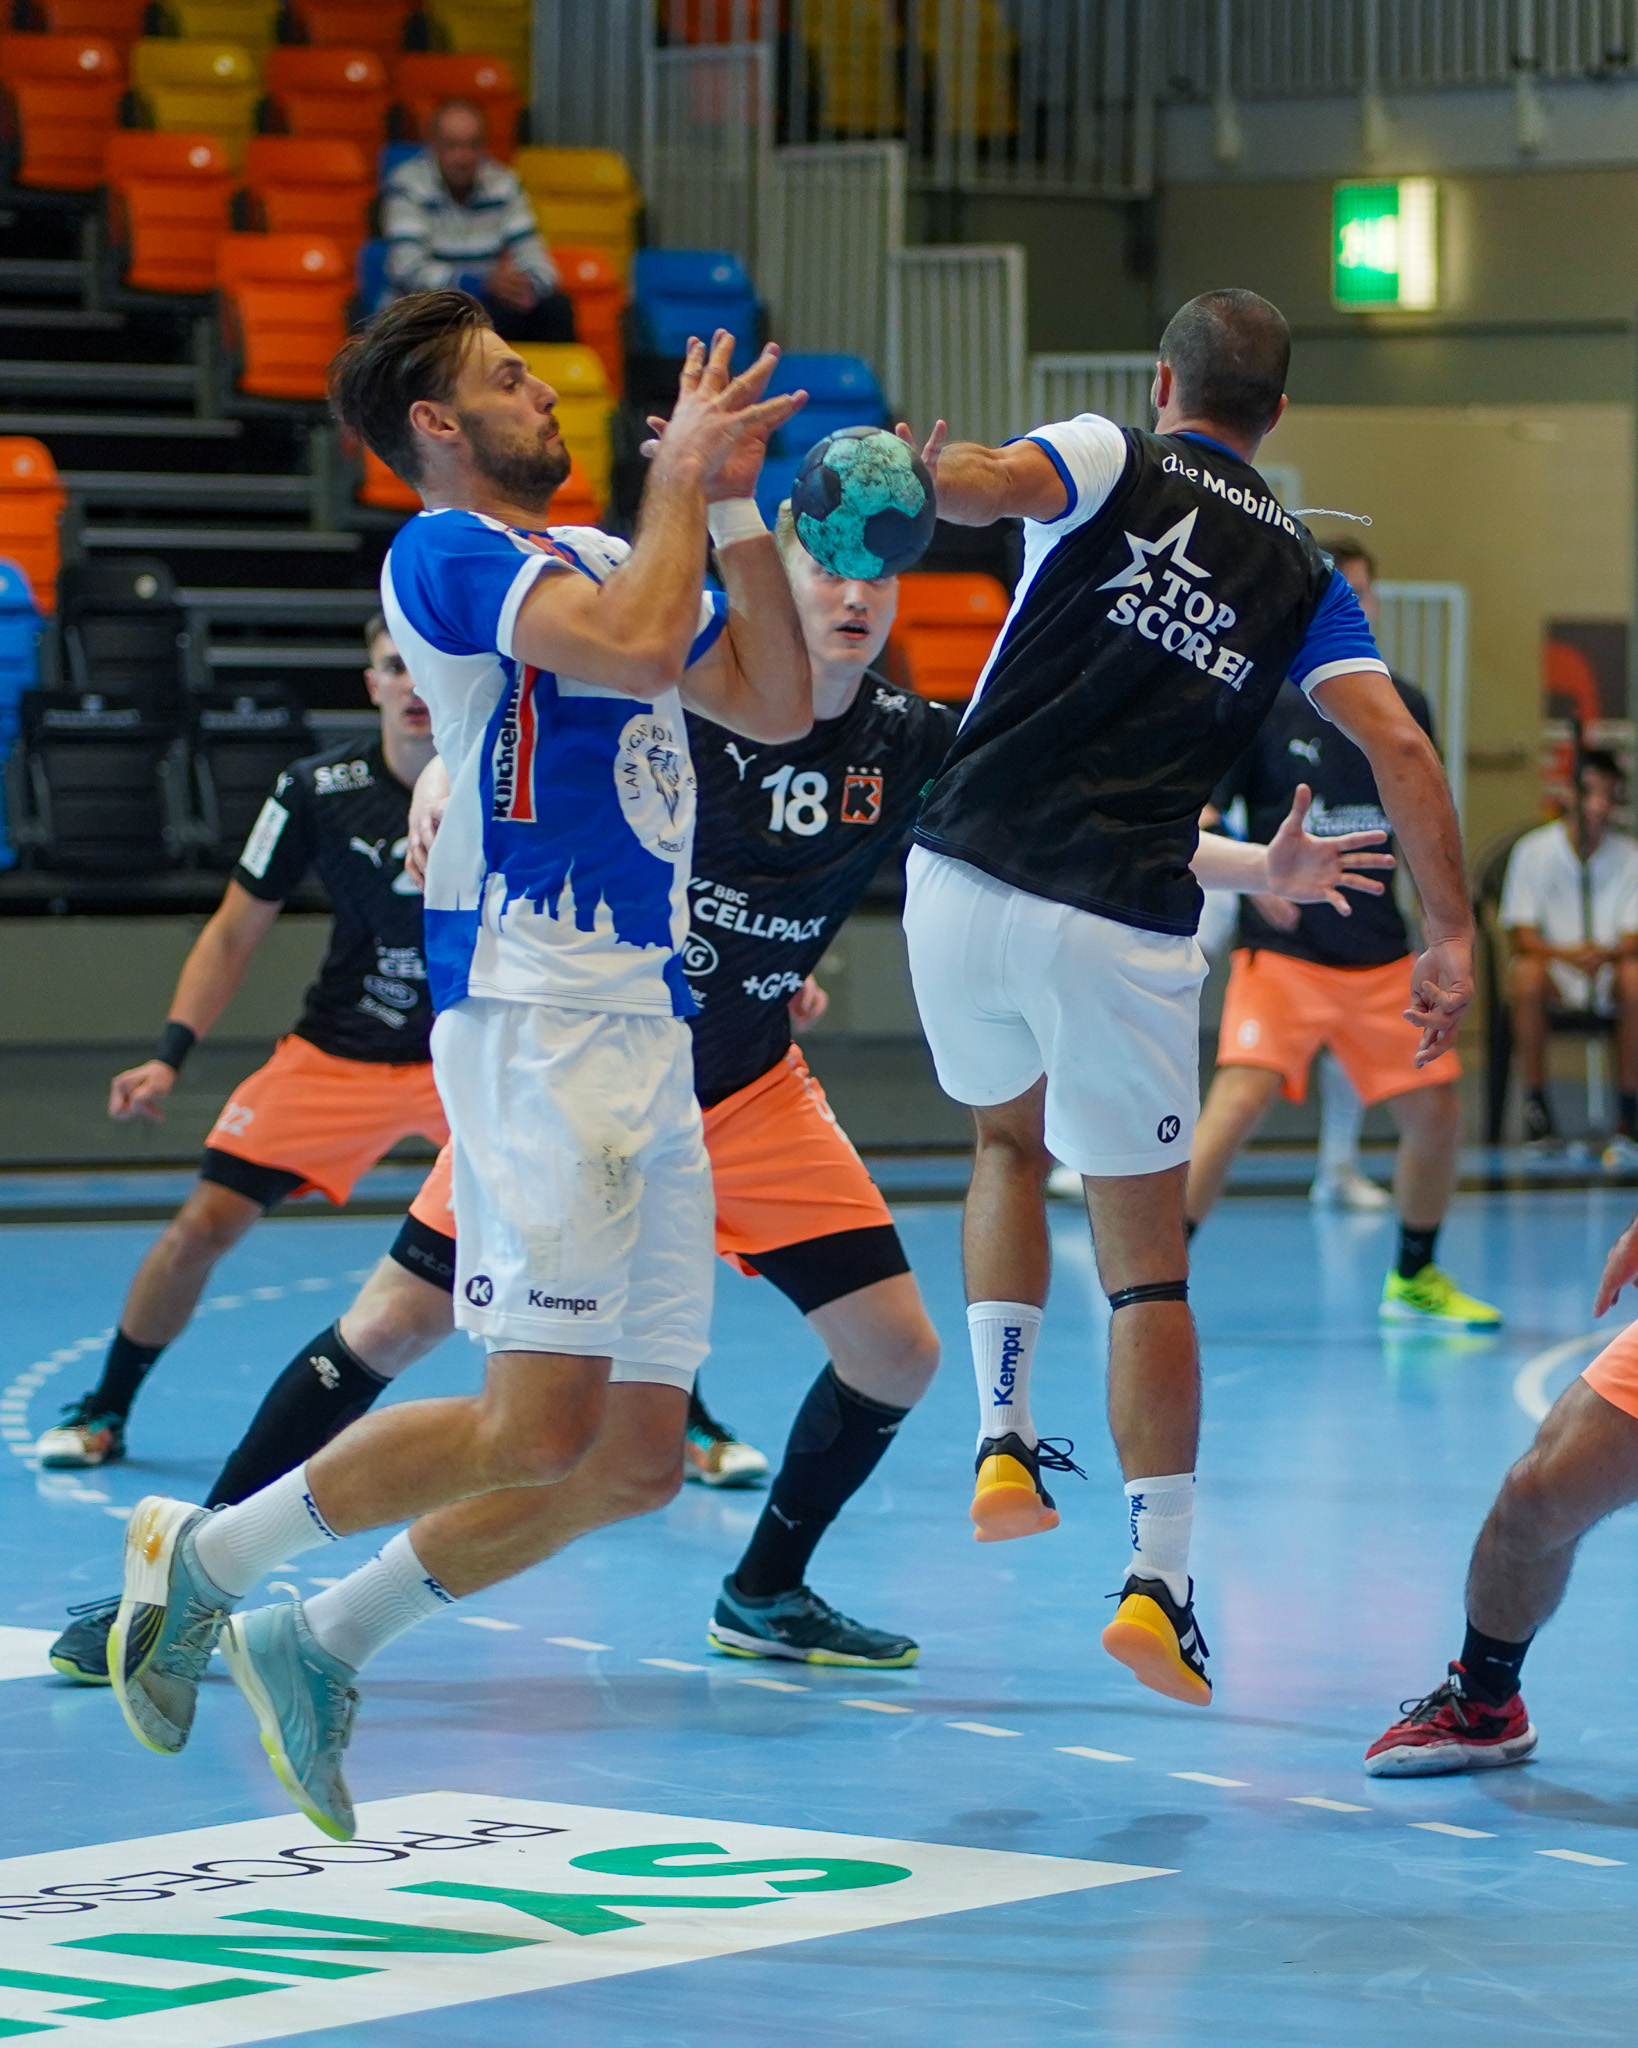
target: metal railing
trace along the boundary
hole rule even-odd
[[[644,59],[654,39],[653,0],[534,0],[531,97],[535,141],[561,145],[612,148],[636,165],[642,146]]]
[[[940,416],[949,423],[952,436],[997,445],[1026,428],[1025,257],[1022,247],[1003,245],[986,247],[920,247],[901,250],[889,262],[886,386],[901,417],[923,435]]]
[[[639,164],[652,239],[662,246],[730,250],[754,273],[759,263],[761,208],[771,133],[772,52],[760,42],[650,49],[645,60],[643,141]]]
[[[1378,609],[1376,636],[1381,655],[1391,669],[1417,685],[1428,699],[1458,819],[1464,817],[1468,687],[1469,603],[1466,587],[1454,583],[1382,581],[1375,586]]]
[[[1152,424],[1150,393],[1155,374],[1155,356],[1150,354],[1079,353],[1037,355],[1031,358],[1028,408],[1031,425],[1059,421],[1087,412],[1096,413],[1122,426],[1149,428]]]
[[[790,348],[854,354],[877,366],[886,361],[889,258],[903,246],[906,169],[904,144],[893,142],[802,146],[773,152],[764,187],[758,285],[769,305],[774,336]]]

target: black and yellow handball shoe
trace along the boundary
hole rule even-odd
[[[1102,1632],[1102,1645],[1111,1656],[1128,1667],[1142,1684],[1178,1702],[1203,1706],[1211,1704],[1213,1691],[1204,1665],[1209,1652],[1194,1620],[1191,1579],[1189,1601],[1180,1607],[1163,1581],[1131,1574],[1125,1582],[1115,1617]]]
[[[995,1542],[1042,1533],[1057,1528],[1060,1518],[1055,1505],[1040,1479],[1041,1469],[1086,1475],[1072,1460],[1073,1443],[1066,1439],[1041,1440],[1031,1448],[1016,1433],[982,1440],[977,1454],[975,1492],[970,1512],[977,1542]]]

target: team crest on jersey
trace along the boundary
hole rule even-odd
[[[884,800],[884,779],[882,773],[875,771],[849,771],[846,777],[841,798],[840,823],[870,826],[880,821]]]
[[[535,703],[536,669],[525,668],[508,698],[494,746],[492,817],[513,822],[535,822],[534,773],[539,734],[537,707]]]
[[[620,735],[614,763],[615,784],[626,820],[638,840],[650,853],[673,861],[686,851],[692,834],[695,805],[695,777],[688,750],[665,719],[645,713],[630,720]]]

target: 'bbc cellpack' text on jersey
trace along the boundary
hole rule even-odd
[[[472,511],[441,510],[412,517],[395,537],[380,579],[386,621],[433,719],[436,746],[449,772],[451,797],[429,861],[425,902],[426,950],[435,1006],[442,1011],[469,995],[613,1012],[687,1017],[695,1008],[682,969],[695,808],[695,784],[678,691],[669,689],[650,701],[527,665],[512,652],[518,609],[541,574],[582,574],[602,583],[628,558],[629,544],[591,528],[557,527],[529,534]],[[706,592],[689,663],[703,656],[726,622],[726,598]]]
[[[1355,595],[1301,523],[1283,511],[1254,468],[1221,444],[1193,432],[1156,436],[1088,414],[1032,433],[1061,475],[1069,504],[1053,522],[1025,521],[1025,566],[1008,619],[916,829],[917,842],[1030,893],[1157,933],[1193,933],[1202,897],[1188,865],[1196,849],[1199,813],[1224,773],[1249,743],[1288,675],[1305,693],[1333,675],[1385,669]]]

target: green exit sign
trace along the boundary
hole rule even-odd
[[[1347,183],[1333,188],[1332,301],[1345,310],[1429,310],[1438,302],[1437,187],[1431,178],[1409,178],[1400,180]]]

